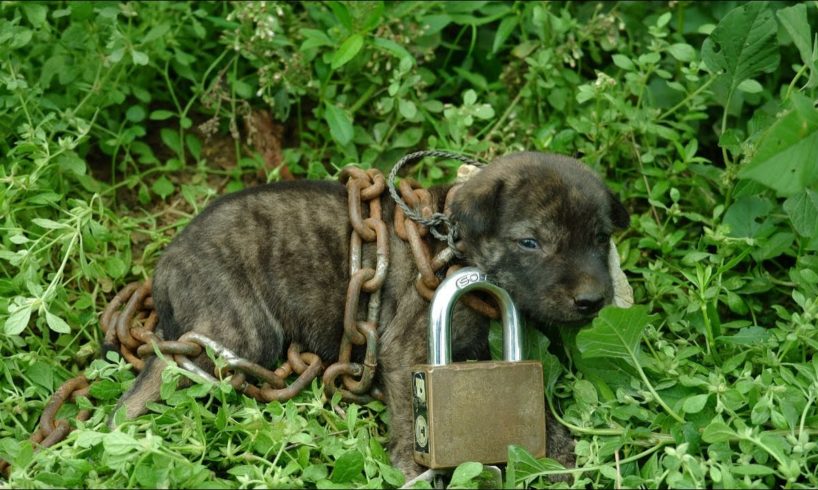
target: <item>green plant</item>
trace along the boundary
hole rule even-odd
[[[171,390],[182,371],[166,371],[165,399],[146,416],[111,434],[103,426],[116,398],[132,383],[133,374],[119,358],[97,360],[101,338],[97,316],[114,292],[129,281],[149,277],[159,253],[177,231],[216,194],[245,186],[249,178],[276,180],[279,171],[264,167],[247,142],[249,117],[265,107],[284,125],[283,163],[299,178],[333,178],[346,163],[385,169],[414,148],[435,147],[491,157],[524,148],[577,155],[604,176],[632,213],[631,228],[618,237],[619,251],[639,306],[629,310],[608,309],[584,331],[560,331],[561,348],[549,352],[550,339],[529,327],[528,354],[543,361],[549,403],[577,439],[578,468],[568,469],[510,447],[506,485],[545,487],[551,474],[574,475],[573,486],[810,487],[818,484],[815,465],[818,287],[818,153],[816,3],[673,2],[555,3],[479,2],[167,3],[0,3],[0,306],[2,373],[0,380],[0,456],[13,462],[10,486],[309,486],[399,486],[404,482],[384,453],[384,406],[349,407],[340,415],[321,400],[317,383],[290,403],[261,405],[220,385]],[[60,382],[85,368],[95,380],[93,415],[63,442],[37,454],[27,441],[49,396]],[[423,161],[409,173],[426,185],[448,181],[455,175],[456,163]],[[476,486],[483,467],[468,463],[457,470],[454,486]],[[79,407],[68,404],[59,415],[72,416]]]

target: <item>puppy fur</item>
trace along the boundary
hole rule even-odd
[[[298,181],[265,185],[224,196],[205,209],[169,245],[156,266],[153,295],[159,318],[156,334],[170,341],[191,330],[210,336],[245,358],[272,368],[290,342],[297,342],[329,363],[337,359],[349,272],[349,237],[351,232],[345,187],[336,182]],[[522,314],[544,328],[567,328],[587,320],[612,299],[613,288],[608,266],[609,239],[614,229],[628,226],[628,213],[597,176],[579,161],[559,155],[525,152],[499,158],[465,183],[451,204],[451,218],[457,224],[465,246],[465,264],[479,267],[510,293]],[[421,470],[413,461],[410,366],[426,362],[428,305],[414,289],[417,270],[409,246],[390,231],[390,267],[381,297],[378,383],[384,391],[391,414],[390,453],[393,461],[409,478]],[[460,304],[455,309],[452,334],[454,360],[488,359],[488,321]],[[130,419],[146,412],[145,403],[158,400],[164,362],[152,357],[130,390],[118,402]],[[551,418],[547,441],[549,456],[568,464],[573,463],[573,443],[567,431]],[[391,223],[395,205],[385,193],[382,199],[384,221]],[[449,185],[430,189],[441,210]],[[375,261],[373,246],[365,246],[363,264],[370,267]],[[204,354],[195,361],[207,370],[213,367]],[[446,246],[429,238],[433,253]]]

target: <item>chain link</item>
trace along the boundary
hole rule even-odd
[[[144,369],[146,358],[159,352],[175,361],[179,366],[213,382],[227,378],[234,389],[263,402],[290,400],[299,393],[324,371],[322,379],[326,396],[331,400],[337,391],[345,401],[362,404],[384,397],[379,389],[372,386],[377,367],[380,295],[389,267],[389,230],[383,219],[380,199],[388,183],[378,169],[365,170],[347,166],[341,171],[340,181],[347,187],[349,217],[352,228],[350,239],[350,278],[347,291],[338,361],[325,368],[318,354],[304,352],[297,342],[289,346],[286,360],[274,372],[239,356],[218,342],[200,333],[187,332],[177,340],[162,340],[154,332],[158,320],[151,294],[152,280],[130,283],[117,293],[105,309],[100,320],[106,346],[117,349],[124,359],[140,372]],[[407,155],[396,163],[389,175],[389,191],[396,203],[393,224],[397,236],[408,242],[419,271],[415,284],[421,296],[430,301],[441,280],[443,269],[448,267],[447,275],[462,267],[451,263],[460,255],[455,226],[447,219],[448,206],[460,186],[455,184],[447,195],[443,212],[438,212],[430,192],[411,179],[403,178],[396,191],[394,183],[399,169],[407,163],[428,156],[450,158],[474,165],[483,165],[469,157],[441,151],[421,151]],[[66,401],[89,396],[90,385],[83,373],[67,381],[56,390],[43,411],[38,429],[30,438],[37,450],[48,447],[64,439],[72,429],[68,420],[54,418]],[[208,347],[225,362],[212,375],[199,367],[193,360],[202,354]],[[485,316],[499,318],[497,309],[469,293],[463,297],[463,302]],[[376,247],[375,268],[363,266],[362,248],[364,243],[374,243]],[[429,233],[450,245],[434,257],[430,257],[430,247],[425,238]],[[351,361],[354,346],[364,347],[363,363]],[[77,421],[86,421],[90,415],[89,409],[81,409],[75,417]],[[8,476],[9,463],[0,459],[0,472]],[[366,320],[359,320],[359,306],[366,304]],[[286,381],[294,373],[298,378],[287,386]],[[446,227],[445,235],[436,228],[442,225]],[[369,295],[362,303],[362,292]]]

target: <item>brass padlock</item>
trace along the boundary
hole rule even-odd
[[[516,308],[507,292],[488,280],[478,268],[468,267],[455,272],[439,285],[431,304],[429,339],[429,364],[412,366],[414,430],[414,458],[417,463],[433,469],[453,467],[468,460],[488,464],[507,462],[507,447],[512,444],[524,447],[535,457],[544,457],[546,432],[542,364],[537,361],[522,361],[522,334]],[[504,342],[504,361],[451,363],[451,321],[455,303],[463,294],[473,290],[480,290],[490,293],[498,300],[503,324]]]

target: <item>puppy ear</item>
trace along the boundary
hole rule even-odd
[[[614,194],[609,189],[608,192],[611,208],[611,219],[614,225],[618,228],[623,229],[628,227],[630,223],[630,217],[628,212],[624,206]]]
[[[499,200],[504,184],[502,180],[492,180],[478,183],[474,181],[459,190],[451,206],[451,217],[458,226],[462,237],[475,237],[487,234],[494,228],[498,217]]]

